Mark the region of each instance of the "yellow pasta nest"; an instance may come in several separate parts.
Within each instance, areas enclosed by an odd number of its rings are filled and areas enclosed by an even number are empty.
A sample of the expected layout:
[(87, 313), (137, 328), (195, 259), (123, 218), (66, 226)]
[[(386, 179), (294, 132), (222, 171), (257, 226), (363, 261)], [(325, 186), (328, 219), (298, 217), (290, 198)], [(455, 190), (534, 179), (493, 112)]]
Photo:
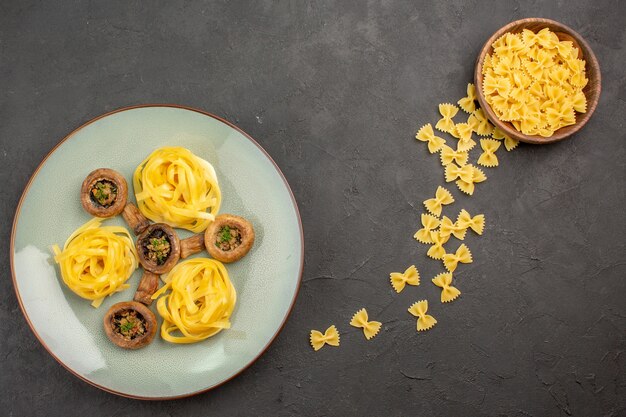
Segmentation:
[(570, 41), (560, 41), (556, 34), (545, 28), (536, 33), (526, 29), (521, 33), (506, 33), (492, 44), (493, 54), (485, 56), (482, 71), (484, 76), (482, 88), (486, 100), (500, 120), (509, 122), (519, 131), (525, 134), (549, 137), (558, 129), (576, 123), (575, 112), (586, 113), (587, 102), (583, 89), (588, 81), (585, 72), (586, 61), (579, 59), (579, 49)]
[(215, 171), (210, 163), (182, 147), (163, 147), (154, 151), (136, 169), (133, 176), (133, 184), (138, 207), (145, 216), (155, 222), (163, 222), (175, 227), (183, 228), (196, 233), (203, 232), (214, 219), (220, 207), (221, 201), (221, 194)]
[(157, 309), (163, 320), (161, 328), (161, 335), (164, 340), (174, 343), (194, 343), (205, 339), (216, 334), (222, 330), (230, 327), (230, 318), (236, 302), (236, 292), (222, 263), (213, 259), (203, 258), (193, 258), (177, 264), (165, 277), (166, 284), (151, 297), (155, 299), (168, 290), (172, 291), (157, 300)]
[(132, 238), (124, 227), (108, 226), (101, 227), (102, 219), (94, 218), (80, 227), (66, 240), (62, 251), (56, 244), (52, 248), (55, 261), (59, 266), (63, 281), (72, 291), (81, 297), (93, 301), (92, 305), (97, 308), (101, 303), (104, 297), (130, 287), (126, 282), (138, 266), (137, 253)]

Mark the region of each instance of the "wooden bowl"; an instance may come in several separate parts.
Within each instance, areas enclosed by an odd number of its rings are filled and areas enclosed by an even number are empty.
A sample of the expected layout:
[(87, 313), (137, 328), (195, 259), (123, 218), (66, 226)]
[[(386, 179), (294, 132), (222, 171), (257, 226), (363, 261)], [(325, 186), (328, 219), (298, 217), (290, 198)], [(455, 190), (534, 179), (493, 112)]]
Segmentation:
[[(486, 115), (492, 123), (510, 137), (527, 143), (540, 144), (550, 143), (562, 140), (579, 131), (591, 117), (597, 106), (601, 90), (601, 76), (598, 62), (592, 50), (585, 40), (575, 31), (565, 25), (552, 20), (540, 18), (528, 18), (512, 22), (499, 29), (485, 43), (476, 61), (474, 80), (478, 100)], [(524, 29), (528, 29), (536, 33), (546, 27), (557, 35), (560, 40), (572, 41), (575, 47), (579, 49), (581, 56), (586, 62), (586, 75), (589, 81), (583, 90), (587, 100), (587, 113), (576, 113), (576, 123), (559, 129), (550, 137), (545, 137), (534, 135), (526, 135), (516, 129), (511, 123), (499, 120), (484, 96), (482, 87), (483, 83), (482, 67), (485, 55), (493, 53), (492, 43), (507, 32), (520, 33)]]

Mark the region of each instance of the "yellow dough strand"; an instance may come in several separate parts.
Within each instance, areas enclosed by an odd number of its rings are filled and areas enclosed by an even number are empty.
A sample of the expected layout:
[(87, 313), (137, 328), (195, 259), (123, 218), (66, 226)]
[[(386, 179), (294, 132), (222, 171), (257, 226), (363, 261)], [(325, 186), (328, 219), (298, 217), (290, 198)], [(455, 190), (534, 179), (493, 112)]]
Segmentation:
[(81, 297), (93, 301), (92, 305), (97, 308), (104, 298), (129, 287), (126, 282), (138, 265), (137, 253), (130, 233), (124, 227), (110, 226), (101, 226), (103, 219), (94, 218), (75, 230), (65, 243), (62, 251), (57, 245), (53, 245), (54, 260), (59, 266), (62, 279), (69, 289)]
[[(163, 320), (161, 328), (161, 335), (164, 340), (174, 343), (194, 343), (208, 338), (218, 333), (222, 330), (230, 328), (230, 318), (236, 303), (236, 292), (222, 263), (213, 259), (203, 258), (193, 258), (182, 262), (175, 266), (165, 277), (166, 284), (153, 295), (152, 299), (158, 298), (157, 309)], [(164, 293), (169, 290), (170, 292), (159, 298)]]
[(325, 332), (324, 334), (317, 330), (311, 330), (310, 335), (310, 343), (314, 350), (316, 351), (320, 350), (323, 346), (327, 344), (333, 346), (339, 346), (340, 342), (340, 337), (339, 333), (334, 325), (331, 325)]
[(198, 233), (204, 231), (218, 213), (221, 203), (221, 194), (214, 168), (210, 163), (182, 147), (164, 147), (156, 150), (138, 166), (133, 175), (133, 184), (138, 207), (145, 216), (155, 222), (163, 222), (175, 227), (183, 228)]
[(369, 321), (367, 312), (365, 308), (363, 308), (356, 312), (353, 317), (350, 323), (351, 326), (359, 328), (362, 328), (366, 339), (369, 340), (377, 335), (383, 323), (376, 321)]

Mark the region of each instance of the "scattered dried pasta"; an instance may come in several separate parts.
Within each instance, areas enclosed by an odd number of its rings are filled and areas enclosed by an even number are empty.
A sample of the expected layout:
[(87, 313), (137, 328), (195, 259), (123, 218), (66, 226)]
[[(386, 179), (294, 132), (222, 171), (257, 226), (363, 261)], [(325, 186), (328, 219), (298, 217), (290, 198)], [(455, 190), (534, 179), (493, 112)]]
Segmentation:
[(448, 237), (452, 234), (456, 238), (460, 240), (464, 240), (466, 234), (467, 228), (461, 226), (456, 222), (454, 222), (446, 216), (443, 216), (440, 224), (440, 228), (439, 232), (442, 237)]
[(484, 113), (483, 109), (477, 108), (468, 118), (468, 124), (471, 126), (473, 131), (480, 136), (487, 136), (491, 135), (495, 127), (489, 121)]
[(383, 323), (376, 321), (369, 321), (367, 312), (364, 307), (355, 313), (350, 323), (351, 326), (363, 329), (363, 332), (366, 339), (369, 340), (377, 335)]
[(441, 162), (444, 167), (454, 162), (459, 166), (463, 166), (467, 164), (469, 154), (465, 151), (461, 151), (455, 150), (445, 144), (440, 151), (440, 158)]
[(510, 122), (515, 129), (525, 134), (550, 137), (557, 129), (576, 123), (576, 112), (582, 113), (586, 112), (587, 103), (583, 89), (588, 82), (585, 71), (586, 62), (579, 58), (580, 52), (571, 41), (562, 41), (547, 27), (535, 33), (525, 28), (522, 33), (506, 33), (493, 43), (493, 53), (485, 57), (482, 71), (484, 75), (482, 87), (486, 100), (500, 120)]
[(445, 166), (445, 182), (451, 182), (457, 179), (467, 182), (471, 182), (473, 178), (474, 171), (472, 165), (470, 164), (460, 167), (452, 163)]
[(468, 182), (461, 179), (458, 179), (456, 182), (457, 187), (463, 192), (469, 195), (473, 195), (474, 190), (475, 188), (475, 184), (485, 181), (487, 178), (483, 171), (476, 167), (468, 165), (472, 167), (473, 172), (471, 181)]
[(455, 125), (452, 119), (458, 112), (459, 109), (454, 105), (449, 103), (439, 104), (439, 111), (442, 117), (436, 124), (435, 128), (441, 131), (451, 133), (454, 129)]
[(423, 204), (430, 213), (438, 217), (441, 215), (442, 205), (448, 205), (453, 203), (454, 199), (450, 192), (442, 186), (438, 186), (436, 191), (435, 198), (425, 200)]
[(471, 253), (465, 244), (461, 244), (455, 253), (445, 254), (442, 257), (445, 268), (450, 272), (454, 272), (456, 269), (459, 262), (467, 264), (473, 261)]
[(452, 273), (448, 272), (446, 273), (441, 273), (436, 276), (431, 280), (435, 285), (442, 288), (441, 295), (441, 302), (446, 303), (454, 300), (462, 293), (456, 287), (451, 286), (452, 282)]
[(498, 159), (495, 153), (500, 146), (500, 142), (496, 140), (492, 139), (480, 139), (481, 148), (483, 149), (483, 153), (479, 157), (477, 163), (484, 166), (489, 167), (494, 167), (499, 165)]
[(416, 135), (416, 139), (422, 141), (427, 142), (429, 151), (431, 154), (436, 152), (440, 150), (445, 143), (445, 139), (442, 138), (435, 135), (432, 127), (430, 122), (419, 129)]
[(433, 243), (430, 235), (430, 231), (439, 227), (440, 222), (438, 218), (434, 216), (427, 214), (423, 213), (421, 216), (421, 222), (423, 227), (414, 234), (414, 238), (418, 241), (422, 243), (428, 244)]
[(333, 346), (339, 346), (340, 340), (340, 336), (338, 331), (334, 325), (331, 325), (323, 334), (317, 330), (311, 330), (310, 335), (310, 343), (313, 349), (316, 351), (320, 350), (323, 346), (327, 344)]
[(465, 229), (470, 228), (479, 235), (482, 235), (484, 229), (485, 221), (485, 217), (482, 213), (472, 217), (469, 212), (464, 209), (462, 209), (457, 218), (457, 225)]
[(472, 138), (473, 126), (468, 123), (459, 123), (454, 126), (452, 134), (455, 137), (459, 140), (457, 144), (457, 151), (467, 152), (473, 148), (477, 144)]
[(431, 231), (431, 240), (433, 241), (433, 245), (429, 249), (426, 255), (432, 258), (438, 260), (443, 258), (446, 252), (443, 246), (449, 239), (451, 235), (442, 236), (440, 231), (436, 230)]
[(507, 135), (498, 128), (496, 127), (494, 130), (492, 134), (492, 138), (498, 140), (504, 140), (504, 145), (507, 151), (511, 151), (514, 149), (519, 145), (519, 141), (515, 139), (513, 139)]
[(476, 106), (475, 102), (477, 99), (475, 85), (471, 83), (468, 83), (467, 88), (467, 96), (461, 99), (457, 102), (460, 108), (467, 113), (472, 113), (476, 110)]
[(395, 291), (399, 293), (404, 289), (406, 284), (416, 286), (420, 285), (420, 278), (419, 273), (414, 264), (409, 267), (402, 273), (394, 272), (390, 274), (390, 282)]
[(417, 302), (416, 302), (409, 307), (408, 312), (417, 318), (417, 331), (424, 331), (432, 328), (437, 322), (437, 321), (433, 316), (426, 314), (428, 307), (428, 300), (422, 300)]

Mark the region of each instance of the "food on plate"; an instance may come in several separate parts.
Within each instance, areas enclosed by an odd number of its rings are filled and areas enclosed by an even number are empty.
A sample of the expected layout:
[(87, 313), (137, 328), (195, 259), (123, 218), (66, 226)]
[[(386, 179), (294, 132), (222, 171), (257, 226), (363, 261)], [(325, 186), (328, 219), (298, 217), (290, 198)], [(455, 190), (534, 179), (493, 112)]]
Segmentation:
[(53, 245), (54, 260), (59, 266), (62, 279), (69, 289), (81, 297), (93, 301), (92, 305), (97, 308), (101, 303), (104, 297), (130, 287), (126, 282), (138, 265), (136, 250), (129, 232), (124, 227), (110, 226), (100, 226), (103, 220), (99, 218), (94, 218), (80, 227), (70, 235), (61, 250), (57, 245)]
[(204, 237), (204, 233), (200, 233), (187, 238), (180, 241), (181, 248), (181, 252), (180, 256), (183, 260), (193, 254), (201, 252), (205, 249)]
[(159, 275), (146, 270), (144, 272), (137, 289), (133, 298), (134, 300), (143, 304), (147, 306), (150, 306), (153, 300), (152, 300), (151, 296), (157, 291), (159, 283)]
[(157, 323), (155, 315), (147, 307), (140, 303), (132, 301), (130, 302), (121, 302), (113, 305), (106, 313), (103, 320), (104, 327), (107, 337), (115, 344), (126, 349), (138, 349), (147, 345), (153, 340), (157, 330)]
[[(221, 262), (206, 258), (192, 258), (184, 261), (175, 266), (164, 278), (166, 284), (153, 295), (153, 300), (158, 298), (157, 305), (158, 314), (164, 319), (161, 328), (161, 335), (164, 340), (174, 343), (194, 343), (203, 340), (216, 334), (222, 330), (230, 327), (230, 318), (236, 303), (236, 291), (229, 278), (228, 272)], [(170, 291), (162, 296), (166, 291)]]
[(162, 223), (154, 223), (146, 228), (137, 238), (136, 245), (139, 261), (145, 270), (158, 274), (162, 274), (171, 270), (178, 261), (180, 257), (180, 241), (175, 231), (169, 225)]
[(500, 120), (510, 122), (515, 129), (525, 134), (549, 137), (558, 129), (576, 123), (576, 113), (586, 113), (587, 101), (583, 89), (588, 83), (585, 70), (586, 63), (579, 48), (570, 40), (562, 40), (547, 27), (535, 33), (527, 29), (520, 33), (507, 33), (499, 38), (492, 44), (493, 52), (485, 56), (482, 69), (484, 77), (482, 88), (486, 101)]
[(97, 217), (112, 217), (122, 212), (126, 204), (128, 191), (127, 182), (121, 174), (111, 169), (105, 168), (101, 168), (93, 171), (86, 177), (82, 184), (81, 191), (81, 203), (84, 209), (90, 214)]
[(145, 217), (133, 203), (127, 203), (122, 212), (122, 216), (128, 225), (133, 231), (137, 235), (141, 234), (150, 224), (149, 220)]
[(222, 214), (217, 216), (206, 230), (204, 239), (207, 250), (212, 257), (224, 263), (230, 263), (239, 260), (249, 252), (255, 240), (255, 233), (252, 224), (247, 220), (242, 217), (230, 214)]
[(214, 219), (219, 210), (221, 202), (221, 194), (215, 170), (209, 162), (195, 155), (187, 149), (180, 147), (163, 147), (152, 152), (137, 168), (133, 176), (133, 186), (139, 210), (149, 219), (155, 222), (162, 222), (178, 228), (183, 228), (196, 233), (203, 232)]

